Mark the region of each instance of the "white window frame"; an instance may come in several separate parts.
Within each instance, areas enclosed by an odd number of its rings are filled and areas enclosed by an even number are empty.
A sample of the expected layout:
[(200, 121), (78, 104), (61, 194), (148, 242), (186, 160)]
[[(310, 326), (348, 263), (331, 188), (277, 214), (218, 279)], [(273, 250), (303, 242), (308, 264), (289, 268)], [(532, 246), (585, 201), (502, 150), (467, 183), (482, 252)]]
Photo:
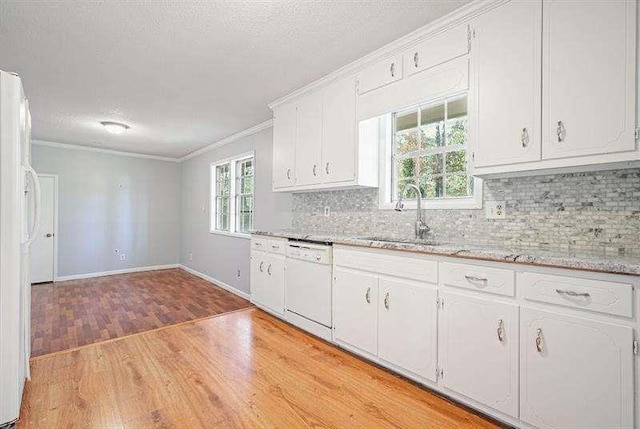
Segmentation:
[[(235, 156), (212, 162), (209, 166), (210, 185), (209, 192), (209, 233), (214, 234), (250, 239), (251, 233), (236, 232), (237, 212), (236, 201), (237, 203), (236, 180), (236, 167), (239, 161), (253, 158), (254, 178), (254, 210), (253, 214), (255, 215), (255, 184), (256, 172), (255, 151), (251, 151)], [(229, 164), (230, 172), (229, 217), (229, 231), (216, 229), (217, 224), (216, 207), (217, 184), (216, 179), (216, 171), (217, 167), (225, 164)]]
[[(380, 137), (380, 165), (379, 178), (380, 182), (379, 191), (379, 208), (385, 210), (394, 210), (397, 202), (393, 200), (393, 143), (394, 139), (393, 130), (393, 114), (417, 106), (431, 105), (468, 94), (468, 90), (463, 92), (450, 94), (445, 96), (397, 109), (379, 117)], [(483, 180), (474, 176), (474, 195), (469, 197), (434, 199), (422, 199), (422, 209), (481, 209), (483, 205)], [(405, 209), (417, 209), (417, 199), (403, 199)], [(468, 132), (466, 149), (468, 157), (472, 152), (473, 146)], [(473, 171), (471, 160), (469, 158), (467, 163), (469, 171)], [(468, 116), (471, 109), (468, 108)], [(468, 124), (473, 123), (469, 119)]]

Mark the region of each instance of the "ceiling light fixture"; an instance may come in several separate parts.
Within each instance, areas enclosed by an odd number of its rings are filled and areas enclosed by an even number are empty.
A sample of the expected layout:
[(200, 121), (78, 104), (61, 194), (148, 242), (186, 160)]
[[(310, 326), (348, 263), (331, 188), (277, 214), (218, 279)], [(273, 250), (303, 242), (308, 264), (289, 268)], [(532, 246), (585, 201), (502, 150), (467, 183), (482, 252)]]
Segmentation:
[(123, 133), (125, 131), (130, 128), (128, 125), (122, 123), (106, 121), (101, 122), (102, 126), (103, 125), (107, 132), (118, 135)]

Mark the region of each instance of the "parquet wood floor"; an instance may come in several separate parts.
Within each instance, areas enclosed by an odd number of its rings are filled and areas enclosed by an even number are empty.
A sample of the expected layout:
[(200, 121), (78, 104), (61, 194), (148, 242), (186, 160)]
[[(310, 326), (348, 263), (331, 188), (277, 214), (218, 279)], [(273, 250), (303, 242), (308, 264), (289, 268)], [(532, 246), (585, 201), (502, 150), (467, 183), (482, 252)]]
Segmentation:
[(32, 286), (32, 357), (81, 346), (209, 316), (249, 307), (250, 302), (180, 269), (169, 269), (42, 284)]
[(41, 357), (32, 361), (32, 380), (27, 384), (18, 428), (190, 428), (419, 428), (423, 429), (496, 428), (495, 424), (412, 383), (317, 339), (255, 308), (140, 334), (63, 353)]

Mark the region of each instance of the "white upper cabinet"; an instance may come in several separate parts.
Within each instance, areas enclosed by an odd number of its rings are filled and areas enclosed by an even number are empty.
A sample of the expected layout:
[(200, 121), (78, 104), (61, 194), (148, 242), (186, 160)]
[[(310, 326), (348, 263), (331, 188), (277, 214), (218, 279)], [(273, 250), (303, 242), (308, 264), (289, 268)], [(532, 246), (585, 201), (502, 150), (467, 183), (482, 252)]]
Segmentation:
[(291, 102), (277, 106), (274, 110), (273, 125), (273, 188), (291, 188), (295, 183), (295, 157), (296, 135), (296, 104)]
[(297, 112), (297, 134), (295, 155), (296, 185), (301, 186), (321, 183), (322, 108), (322, 92), (316, 92), (307, 95), (301, 98), (298, 103)]
[(431, 37), (404, 51), (403, 55), (404, 69), (403, 69), (406, 76), (422, 71), (468, 53), (469, 35), (468, 33), (469, 29), (466, 24), (462, 24)]
[(557, 313), (525, 308), (521, 308), (521, 377), (521, 396), (520, 419), (538, 428), (591, 428), (596, 429), (633, 428), (634, 404), (634, 363), (632, 347), (633, 331), (630, 327), (567, 316)]
[(363, 94), (398, 80), (402, 79), (402, 54), (398, 54), (366, 68), (357, 74), (358, 90), (358, 94)]
[(543, 37), (544, 45), (543, 68), (543, 158), (547, 159), (630, 151), (635, 149), (636, 45), (636, 2), (620, 0), (592, 0), (583, 2), (546, 0), (544, 10)]
[(541, 38), (542, 0), (517, 1), (513, 0), (482, 15), (473, 21), (472, 26), (475, 36), (472, 41), (471, 56), (471, 90), (473, 94), (470, 116), (474, 125), (470, 130), (470, 140), (475, 148), (475, 167), (481, 167), (537, 161), (541, 158), (540, 132), (541, 122)]
[(357, 140), (356, 123), (356, 104), (355, 79), (351, 77), (334, 83), (325, 89), (323, 95), (323, 125), (322, 148), (322, 175), (324, 183), (346, 182), (355, 179), (356, 175)]

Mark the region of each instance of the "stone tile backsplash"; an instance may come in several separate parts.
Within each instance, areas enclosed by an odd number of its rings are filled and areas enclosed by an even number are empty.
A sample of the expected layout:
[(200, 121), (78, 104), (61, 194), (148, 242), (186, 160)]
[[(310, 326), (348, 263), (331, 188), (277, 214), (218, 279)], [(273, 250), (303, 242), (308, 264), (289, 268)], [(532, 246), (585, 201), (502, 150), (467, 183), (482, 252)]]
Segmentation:
[[(487, 220), (483, 209), (465, 210), (424, 210), (425, 220), (432, 230), (429, 238), (437, 241), (472, 245), (596, 252), (640, 256), (640, 168), (610, 171), (484, 180), (484, 201), (506, 201), (507, 219)], [(414, 210), (399, 212), (378, 209), (378, 189), (355, 190), (293, 194), (293, 229), (316, 233), (365, 236), (413, 237)], [(323, 215), (325, 205), (332, 209), (329, 218)]]

